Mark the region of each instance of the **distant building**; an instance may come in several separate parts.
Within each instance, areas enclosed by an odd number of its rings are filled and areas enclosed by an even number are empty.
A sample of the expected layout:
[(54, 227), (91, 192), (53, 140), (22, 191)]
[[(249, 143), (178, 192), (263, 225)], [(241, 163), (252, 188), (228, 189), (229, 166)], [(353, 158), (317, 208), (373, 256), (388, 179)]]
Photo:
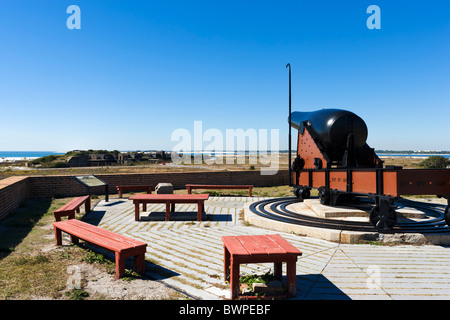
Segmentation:
[(170, 159), (171, 155), (169, 152), (161, 151), (139, 152), (132, 152), (110, 153), (87, 153), (83, 151), (78, 151), (78, 154), (70, 157), (66, 163), (68, 167), (77, 167), (100, 166), (105, 166), (117, 164), (124, 165), (130, 165), (136, 162), (140, 162), (157, 163), (162, 160), (166, 160)]
[(116, 154), (81, 154), (79, 155), (73, 156), (69, 158), (66, 164), (70, 167), (77, 167), (98, 166), (104, 166), (117, 164), (118, 160)]
[(129, 152), (125, 153), (119, 153), (118, 156), (118, 163), (124, 165), (128, 165), (133, 163), (137, 161), (141, 161), (143, 157), (143, 153), (132, 152)]

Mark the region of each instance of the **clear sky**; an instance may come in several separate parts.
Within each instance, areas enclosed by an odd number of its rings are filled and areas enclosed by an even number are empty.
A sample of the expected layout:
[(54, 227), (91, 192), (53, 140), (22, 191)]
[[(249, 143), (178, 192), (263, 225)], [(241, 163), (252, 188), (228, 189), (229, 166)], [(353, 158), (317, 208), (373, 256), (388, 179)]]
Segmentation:
[[(377, 149), (450, 150), (450, 1), (377, 0), (337, 1), (228, 1), (205, 0), (178, 1), (52, 0), (44, 1), (0, 0), (0, 150), (50, 150), (63, 152), (75, 149), (143, 150), (150, 149), (172, 149), (171, 133), (182, 127), (193, 132), (194, 121), (202, 121), (203, 130), (213, 128), (225, 133), (225, 129), (279, 129), (281, 149), (287, 149), (288, 133), (288, 62), (292, 67), (292, 111), (311, 111), (323, 108), (340, 108), (350, 110), (363, 118), (369, 129), (368, 145)], [(371, 15), (365, 12), (371, 4), (381, 8), (381, 29), (369, 29), (365, 23)], [(81, 9), (81, 29), (68, 29), (66, 22), (71, 15), (65, 11), (72, 4)], [(297, 134), (293, 129), (293, 145)]]

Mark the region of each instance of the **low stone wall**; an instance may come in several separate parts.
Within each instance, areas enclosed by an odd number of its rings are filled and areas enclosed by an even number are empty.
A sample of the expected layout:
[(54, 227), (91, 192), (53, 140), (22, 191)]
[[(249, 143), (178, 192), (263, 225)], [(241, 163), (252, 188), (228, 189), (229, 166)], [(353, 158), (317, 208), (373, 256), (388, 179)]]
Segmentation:
[[(280, 170), (276, 175), (261, 175), (260, 171), (256, 170), (249, 171), (230, 171), (167, 173), (133, 174), (98, 174), (97, 177), (109, 184), (109, 194), (117, 194), (116, 185), (153, 185), (155, 188), (158, 183), (167, 182), (173, 184), (175, 189), (185, 188), (186, 184), (194, 183), (203, 184), (248, 184), (256, 187), (285, 185), (289, 183), (288, 174), (288, 170)], [(66, 197), (84, 195), (86, 194), (86, 188), (78, 182), (70, 175), (61, 175), (57, 176), (34, 176), (12, 177), (6, 179), (0, 180), (0, 220), (7, 215), (18, 208), (21, 202), (28, 198)], [(96, 187), (91, 190), (93, 194), (104, 194), (104, 187)]]

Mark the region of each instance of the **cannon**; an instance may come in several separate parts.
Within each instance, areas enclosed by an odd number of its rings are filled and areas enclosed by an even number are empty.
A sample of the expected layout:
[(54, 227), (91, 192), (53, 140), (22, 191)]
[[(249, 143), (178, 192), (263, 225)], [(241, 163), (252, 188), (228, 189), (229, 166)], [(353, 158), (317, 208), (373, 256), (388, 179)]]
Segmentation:
[[(312, 112), (293, 112), (291, 116), (291, 126), (299, 131), (302, 139), (298, 142), (302, 144), (298, 149), (297, 160), (296, 164), (305, 168), (335, 168), (358, 167), (374, 168), (382, 166), (382, 162), (371, 148), (367, 144), (368, 129), (364, 121), (358, 116), (350, 111), (337, 109), (324, 109)], [(310, 157), (311, 152), (314, 152), (315, 157)], [(311, 147), (313, 143), (315, 148)]]
[(307, 112), (291, 112), (288, 120), (291, 128), (298, 129), (297, 154), (294, 160), (290, 165), (290, 181), (294, 181), (294, 194), (301, 200), (309, 198), (311, 188), (318, 189), (320, 202), (325, 205), (336, 205), (340, 199), (350, 199), (358, 197), (366, 197), (372, 199), (375, 204), (370, 212), (369, 219), (373, 226), (380, 232), (390, 232), (397, 222), (397, 216), (394, 203), (396, 199), (403, 195), (436, 195), (447, 199), (447, 206), (444, 213), (446, 222), (450, 227), (450, 169), (404, 169), (399, 166), (388, 166), (384, 167), (383, 162), (367, 144), (368, 130), (364, 121), (354, 113), (346, 110), (336, 109), (322, 109), (317, 111)]

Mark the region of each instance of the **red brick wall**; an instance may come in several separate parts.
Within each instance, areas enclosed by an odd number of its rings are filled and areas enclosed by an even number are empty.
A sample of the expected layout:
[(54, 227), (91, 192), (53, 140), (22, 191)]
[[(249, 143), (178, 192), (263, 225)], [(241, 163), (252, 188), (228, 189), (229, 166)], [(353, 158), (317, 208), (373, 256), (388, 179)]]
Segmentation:
[(4, 218), (10, 213), (16, 210), (24, 200), (28, 197), (29, 181), (28, 177), (22, 177), (11, 177), (4, 179), (0, 180), (0, 219)]
[[(271, 186), (288, 184), (288, 174), (287, 170), (280, 170), (276, 175), (262, 176), (258, 170), (252, 171), (228, 171), (208, 172), (174, 173), (134, 174), (99, 174), (95, 176), (109, 184), (109, 194), (117, 193), (115, 185), (153, 185), (155, 188), (158, 183), (165, 182), (172, 183), (175, 189), (179, 189), (184, 188), (186, 184), (192, 183), (211, 184), (250, 184), (256, 186)], [(31, 176), (29, 184), (29, 197), (75, 196), (86, 194), (86, 188), (70, 176)], [(91, 192), (100, 194), (104, 193), (104, 187), (97, 187)]]
[[(95, 175), (109, 184), (109, 194), (117, 193), (115, 185), (133, 185), (146, 184), (155, 186), (159, 183), (164, 182), (172, 183), (175, 189), (179, 189), (184, 188), (186, 184), (192, 183), (207, 184), (248, 184), (256, 186), (271, 186), (284, 185), (288, 184), (288, 170), (281, 170), (275, 175), (261, 175), (259, 170), (254, 170), (250, 171), (232, 171), (173, 173), (133, 174), (100, 174)], [(21, 202), (28, 198), (61, 197), (77, 196), (86, 194), (86, 188), (70, 176), (31, 176), (27, 177), (11, 177), (6, 179), (0, 180), (0, 220), (7, 215), (18, 208)], [(104, 187), (97, 187), (91, 190), (93, 194), (104, 194)]]

